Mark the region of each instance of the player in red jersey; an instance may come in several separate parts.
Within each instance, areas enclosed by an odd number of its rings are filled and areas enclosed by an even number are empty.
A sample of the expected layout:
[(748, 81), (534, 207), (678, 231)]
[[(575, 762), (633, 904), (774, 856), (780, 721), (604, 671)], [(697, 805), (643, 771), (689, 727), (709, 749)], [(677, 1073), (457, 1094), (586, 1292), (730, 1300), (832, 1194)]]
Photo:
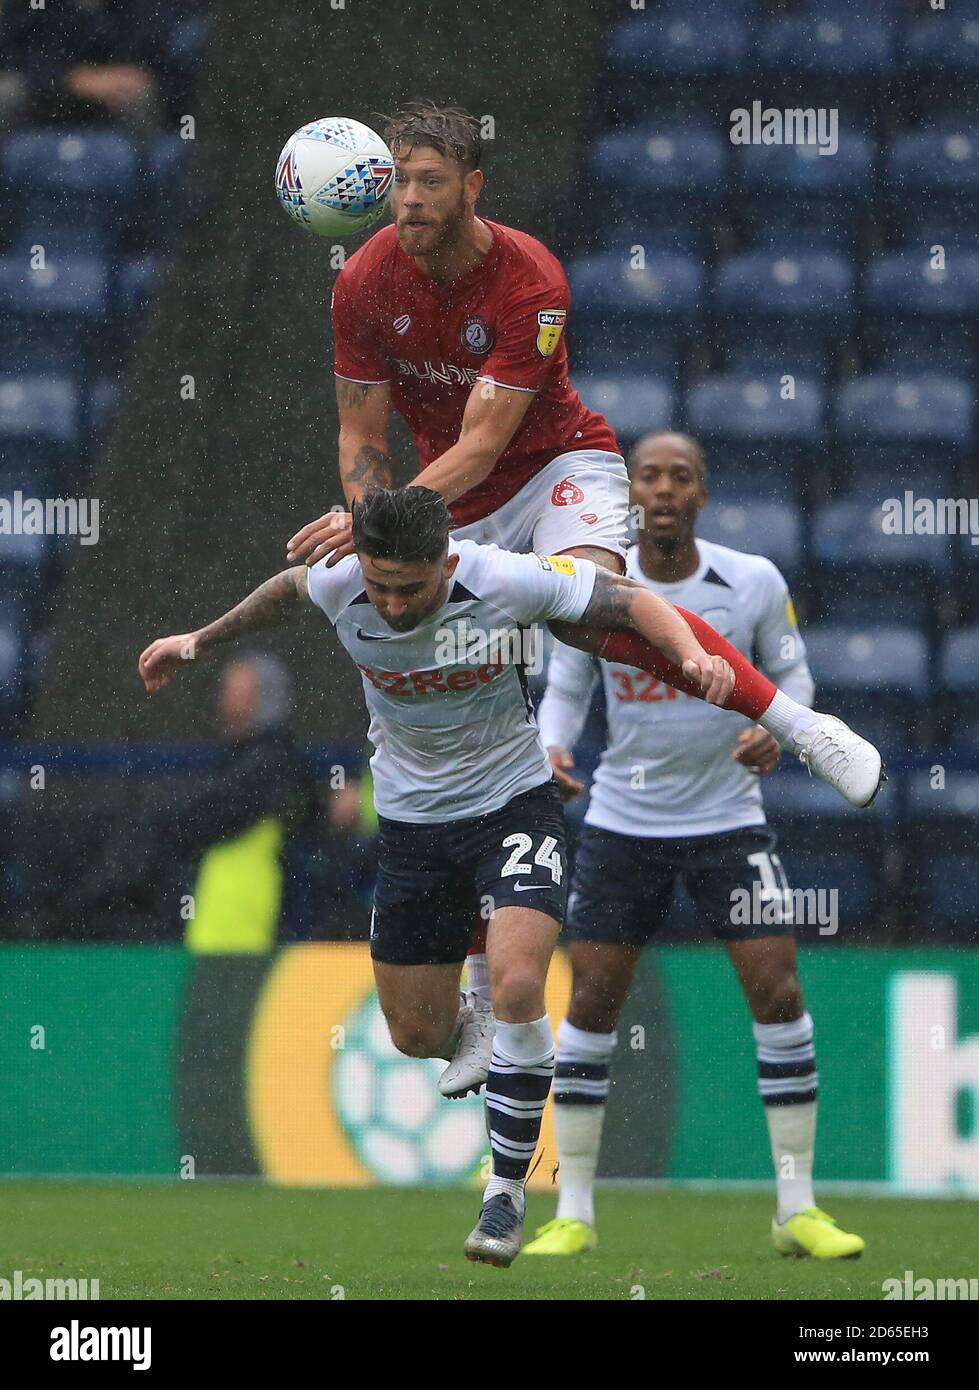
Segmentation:
[[(419, 103), (392, 117), (383, 134), (395, 160), (393, 220), (348, 259), (335, 284), (332, 303), (341, 479), (348, 507), (370, 486), (392, 486), (387, 433), (392, 405), (410, 425), (422, 467), (412, 482), (443, 494), (456, 525), (452, 536), (552, 556), (567, 552), (622, 573), (629, 499), (629, 478), (613, 432), (604, 418), (584, 406), (569, 381), (564, 330), (571, 301), (561, 264), (538, 240), (475, 215), (482, 184), (480, 125), (463, 111)], [(679, 609), (705, 650), (730, 662), (736, 685), (725, 705), (760, 723), (856, 804), (870, 804), (881, 782), (879, 753), (837, 720), (814, 713), (787, 697), (701, 618)], [(555, 635), (611, 660), (643, 668), (680, 690), (699, 696), (702, 692), (643, 637), (619, 629), (589, 632), (553, 623)], [(470, 956), (470, 987), (475, 993), (473, 1027), (440, 1085), (444, 1095), (462, 1095), (483, 1075), (489, 1023), (475, 1007), (490, 996), (484, 955)], [(352, 552), (349, 513), (330, 512), (302, 528), (289, 542), (287, 558), (313, 564), (333, 550), (328, 566)]]

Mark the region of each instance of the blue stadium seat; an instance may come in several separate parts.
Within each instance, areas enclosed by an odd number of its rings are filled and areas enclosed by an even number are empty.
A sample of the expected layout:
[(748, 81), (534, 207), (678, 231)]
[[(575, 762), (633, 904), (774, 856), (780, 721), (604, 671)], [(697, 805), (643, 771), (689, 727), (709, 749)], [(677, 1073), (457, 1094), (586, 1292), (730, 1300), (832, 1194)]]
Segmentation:
[(953, 6), (948, 6), (941, 12), (922, 15), (906, 28), (903, 45), (903, 69), (916, 89), (918, 108), (932, 112), (950, 111), (958, 113), (966, 106), (975, 110), (979, 93), (975, 77), (979, 76), (979, 4), (960, 0)]
[(76, 383), (69, 378), (0, 376), (0, 441), (38, 441), (67, 448), (77, 445), (79, 425), (79, 391)]
[(816, 684), (818, 707), (839, 715), (878, 745), (887, 758), (906, 757), (918, 741), (918, 725), (930, 692), (930, 671), (926, 633), (911, 627), (873, 623), (863, 627), (838, 623), (806, 626), (803, 634)]
[(930, 690), (928, 649), (925, 635), (919, 630), (902, 626), (865, 628), (829, 624), (808, 626), (804, 636), (817, 686), (841, 691), (869, 693), (875, 698), (886, 692), (894, 692), (904, 697), (925, 698)]
[(153, 290), (159, 264), (159, 258), (151, 253), (130, 259), (121, 267), (114, 286), (120, 312), (125, 318), (130, 319), (144, 312), (148, 306)]
[(954, 374), (966, 375), (976, 366), (975, 320), (979, 318), (979, 253), (949, 250), (944, 268), (935, 268), (929, 248), (880, 256), (868, 263), (864, 285), (864, 300), (868, 312), (864, 324), (876, 359), (887, 369), (914, 367), (926, 371), (940, 365)]
[(92, 431), (97, 436), (102, 436), (106, 433), (119, 399), (119, 384), (115, 379), (101, 378), (93, 384), (89, 399), (89, 415)]
[[(19, 592), (36, 586), (40, 583), (51, 556), (51, 537), (44, 534), (21, 533), (0, 529), (0, 570), (5, 588)], [(43, 500), (48, 493), (41, 478), (32, 478), (19, 474), (0, 478), (0, 499), (12, 509), (16, 507), (16, 491), (20, 492), (23, 498), (37, 498)]]
[(910, 375), (882, 372), (853, 380), (840, 390), (835, 413), (838, 442), (854, 456), (854, 446), (871, 447), (879, 461), (888, 449), (896, 457), (913, 452), (920, 464), (933, 460), (947, 466), (950, 452), (961, 455), (971, 446), (974, 436), (973, 390), (966, 380), (932, 375)]
[(976, 226), (976, 197), (979, 192), (979, 126), (956, 121), (896, 135), (888, 152), (886, 164), (887, 192), (898, 214), (910, 205), (929, 208), (931, 216), (945, 220), (951, 226)]
[(732, 149), (732, 178), (739, 191), (739, 212), (747, 233), (754, 237), (761, 228), (780, 237), (810, 228), (823, 228), (831, 237), (853, 239), (873, 196), (875, 148), (872, 138), (850, 124), (841, 123), (838, 135), (839, 147), (834, 155), (822, 155), (817, 144), (737, 145)]
[(638, 372), (674, 379), (682, 346), (700, 317), (703, 288), (703, 269), (693, 258), (662, 253), (646, 255), (643, 268), (634, 267), (632, 256), (606, 253), (574, 260), (567, 268), (573, 303), (572, 315), (575, 361), (584, 356), (589, 370), (603, 373), (616, 370)]
[(46, 127), (22, 131), (9, 136), (0, 149), (0, 178), (15, 199), (19, 200), (35, 225), (46, 225), (83, 218), (106, 229), (106, 235), (121, 236), (137, 216), (140, 206), (140, 183), (135, 145), (126, 136), (108, 129)]
[(729, 147), (719, 132), (707, 126), (659, 122), (603, 135), (592, 144), (589, 161), (590, 177), (599, 199), (612, 218), (641, 217), (649, 227), (660, 228), (691, 223), (699, 225), (712, 216), (725, 191), (726, 161)]
[(614, 429), (623, 448), (647, 432), (671, 428), (674, 416), (674, 402), (672, 390), (666, 383), (651, 379), (644, 375), (592, 376), (576, 374), (574, 384), (584, 403), (604, 415)]
[[(875, 505), (862, 486), (863, 499), (833, 502), (817, 510), (812, 527), (812, 556), (819, 595), (819, 611), (827, 620), (844, 615), (848, 621), (867, 623), (917, 622), (927, 624), (942, 592), (949, 586), (953, 563), (953, 541), (949, 536), (904, 534), (903, 489), (893, 487), (889, 496), (880, 500), (902, 505), (888, 508)], [(896, 522), (902, 531), (889, 533)]]
[(616, 26), (609, 39), (608, 62), (614, 78), (628, 78), (716, 76), (734, 73), (739, 69), (747, 52), (749, 30), (744, 18), (732, 12), (733, 7), (712, 7), (708, 24), (702, 14), (691, 13), (688, 6), (675, 5), (656, 8)]
[(795, 398), (782, 400), (779, 376), (757, 377), (733, 373), (713, 375), (691, 389), (686, 402), (687, 425), (708, 450), (711, 463), (710, 487), (713, 496), (730, 499), (732, 485), (736, 496), (762, 496), (771, 501), (791, 502), (797, 495), (800, 479), (817, 457), (824, 435), (822, 390), (813, 382), (799, 377), (795, 382)]
[(14, 605), (9, 599), (0, 600), (0, 717), (6, 720), (19, 713), (22, 700), (22, 681), (25, 653), (25, 645), (21, 623)]
[(24, 259), (8, 255), (0, 258), (0, 313), (7, 319), (12, 335), (22, 342), (38, 346), (56, 346), (64, 341), (65, 334), (82, 334), (103, 324), (108, 312), (108, 268), (104, 261), (93, 257), (51, 258), (43, 269), (32, 269)]
[(940, 680), (944, 690), (957, 694), (979, 695), (979, 625), (956, 630), (946, 637), (941, 653), (939, 667)]
[(947, 535), (906, 534), (902, 493), (892, 500), (903, 504), (900, 509), (877, 506), (867, 501), (842, 501), (828, 504), (818, 510), (813, 521), (812, 541), (814, 556), (818, 561), (848, 568), (865, 565), (880, 573), (892, 567), (908, 574), (913, 570), (938, 576), (950, 575), (953, 563), (953, 539)]
[(697, 534), (707, 540), (746, 552), (764, 555), (775, 563), (791, 583), (801, 570), (803, 559), (801, 518), (798, 509), (791, 504), (757, 501), (740, 504), (713, 502), (706, 507), (698, 521)]
[(782, 371), (818, 373), (831, 358), (835, 345), (849, 330), (852, 311), (853, 270), (845, 258), (828, 254), (800, 254), (773, 249), (748, 252), (721, 263), (714, 286), (718, 334), (727, 364), (734, 370), (761, 370), (764, 365)]
[(53, 264), (76, 258), (95, 258), (105, 261), (111, 260), (115, 253), (117, 240), (112, 231), (92, 216), (76, 215), (67, 220), (59, 218), (38, 222), (29, 214), (21, 218), (18, 232), (11, 242), (9, 252), (11, 260), (21, 259), (27, 265), (38, 246), (43, 247), (46, 259)]
[(105, 129), (44, 127), (22, 131), (9, 136), (0, 149), (0, 175), (25, 197), (40, 194), (95, 195), (111, 199), (124, 198), (138, 174), (135, 148), (127, 137), (115, 131)]
[(907, 800), (908, 848), (912, 866), (912, 878), (924, 932), (933, 927), (975, 940), (979, 918), (979, 850), (976, 843), (975, 826), (979, 808), (979, 773), (946, 769), (943, 786), (929, 771), (913, 774), (909, 779)]
[[(889, 77), (895, 69), (895, 25), (880, 16), (842, 6), (829, 12), (801, 14), (773, 20), (760, 28), (755, 39), (755, 61), (761, 72), (781, 78), (788, 72), (794, 82), (807, 77), (870, 79)], [(807, 106), (808, 101), (796, 100), (791, 105)]]

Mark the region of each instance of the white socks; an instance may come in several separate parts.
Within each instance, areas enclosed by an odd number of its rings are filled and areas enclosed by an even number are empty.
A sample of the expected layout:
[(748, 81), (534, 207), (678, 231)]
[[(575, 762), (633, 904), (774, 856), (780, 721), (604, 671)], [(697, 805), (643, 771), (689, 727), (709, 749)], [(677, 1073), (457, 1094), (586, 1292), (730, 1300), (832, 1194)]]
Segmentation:
[(581, 1221), (594, 1229), (595, 1223), (593, 1191), (599, 1156), (609, 1088), (608, 1069), (617, 1041), (617, 1033), (593, 1033), (577, 1028), (564, 1019), (558, 1031), (558, 1059), (555, 1070), (554, 1093), (554, 1120), (559, 1153), (559, 1196), (557, 1216)]
[(772, 702), (757, 721), (759, 725), (773, 735), (783, 748), (788, 747), (799, 736), (807, 732), (818, 720), (819, 716), (807, 707), (800, 704), (783, 691), (777, 690)]
[(777, 1219), (780, 1224), (798, 1212), (815, 1205), (812, 1175), (816, 1127), (818, 1074), (816, 1070), (812, 1017), (806, 1012), (799, 1019), (779, 1024), (753, 1024), (759, 1068), (759, 1090), (764, 1102), (777, 1186)]
[(549, 1017), (544, 1014), (540, 1019), (525, 1023), (497, 1021), (492, 1057), (484, 1094), (493, 1165), (493, 1171), (484, 1194), (484, 1202), (501, 1191), (509, 1194), (519, 1212), (524, 1210), (524, 1182), (538, 1145), (541, 1123), (554, 1071), (554, 1043)]
[(490, 987), (487, 957), (485, 953), (469, 954), (466, 959), (467, 985), (469, 991), (476, 994), (481, 1003), (487, 1006), (490, 1002)]

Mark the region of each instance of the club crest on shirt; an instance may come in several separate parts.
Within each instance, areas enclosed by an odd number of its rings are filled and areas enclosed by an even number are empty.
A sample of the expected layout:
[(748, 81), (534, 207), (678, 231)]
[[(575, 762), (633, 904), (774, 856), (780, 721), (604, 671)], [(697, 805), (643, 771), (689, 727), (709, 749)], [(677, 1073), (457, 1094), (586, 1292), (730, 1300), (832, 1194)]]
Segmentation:
[(556, 484), (552, 490), (551, 499), (552, 506), (560, 506), (577, 505), (585, 501), (585, 495), (581, 488), (569, 478), (565, 478)]
[(553, 354), (558, 345), (566, 319), (566, 310), (560, 309), (538, 311), (537, 315), (538, 331), (536, 342), (537, 349), (541, 355), (547, 357)]
[(477, 315), (472, 315), (466, 320), (463, 326), (461, 335), (464, 343), (468, 350), (477, 354), (486, 354), (493, 345), (493, 334), (483, 318)]

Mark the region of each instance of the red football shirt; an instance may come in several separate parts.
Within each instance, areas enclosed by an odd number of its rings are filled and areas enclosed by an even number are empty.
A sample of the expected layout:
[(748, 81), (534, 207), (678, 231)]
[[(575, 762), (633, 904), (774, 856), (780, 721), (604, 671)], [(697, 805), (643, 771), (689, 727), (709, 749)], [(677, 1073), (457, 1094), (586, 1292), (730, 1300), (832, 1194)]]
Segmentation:
[(450, 507), (456, 525), (468, 524), (493, 512), (557, 455), (582, 448), (619, 452), (614, 432), (602, 416), (584, 406), (569, 380), (563, 331), (570, 302), (569, 285), (559, 262), (539, 241), (521, 232), (484, 220), (494, 238), (486, 257), (471, 271), (442, 286), (426, 276), (400, 247), (393, 224), (382, 229), (347, 260), (335, 283), (332, 304), (336, 375), (360, 382), (391, 382), (392, 402), (411, 428), (423, 468), (458, 441), (466, 403), (476, 381), (491, 381), (503, 387), (537, 393), (518, 429), (487, 478), (456, 500)]

